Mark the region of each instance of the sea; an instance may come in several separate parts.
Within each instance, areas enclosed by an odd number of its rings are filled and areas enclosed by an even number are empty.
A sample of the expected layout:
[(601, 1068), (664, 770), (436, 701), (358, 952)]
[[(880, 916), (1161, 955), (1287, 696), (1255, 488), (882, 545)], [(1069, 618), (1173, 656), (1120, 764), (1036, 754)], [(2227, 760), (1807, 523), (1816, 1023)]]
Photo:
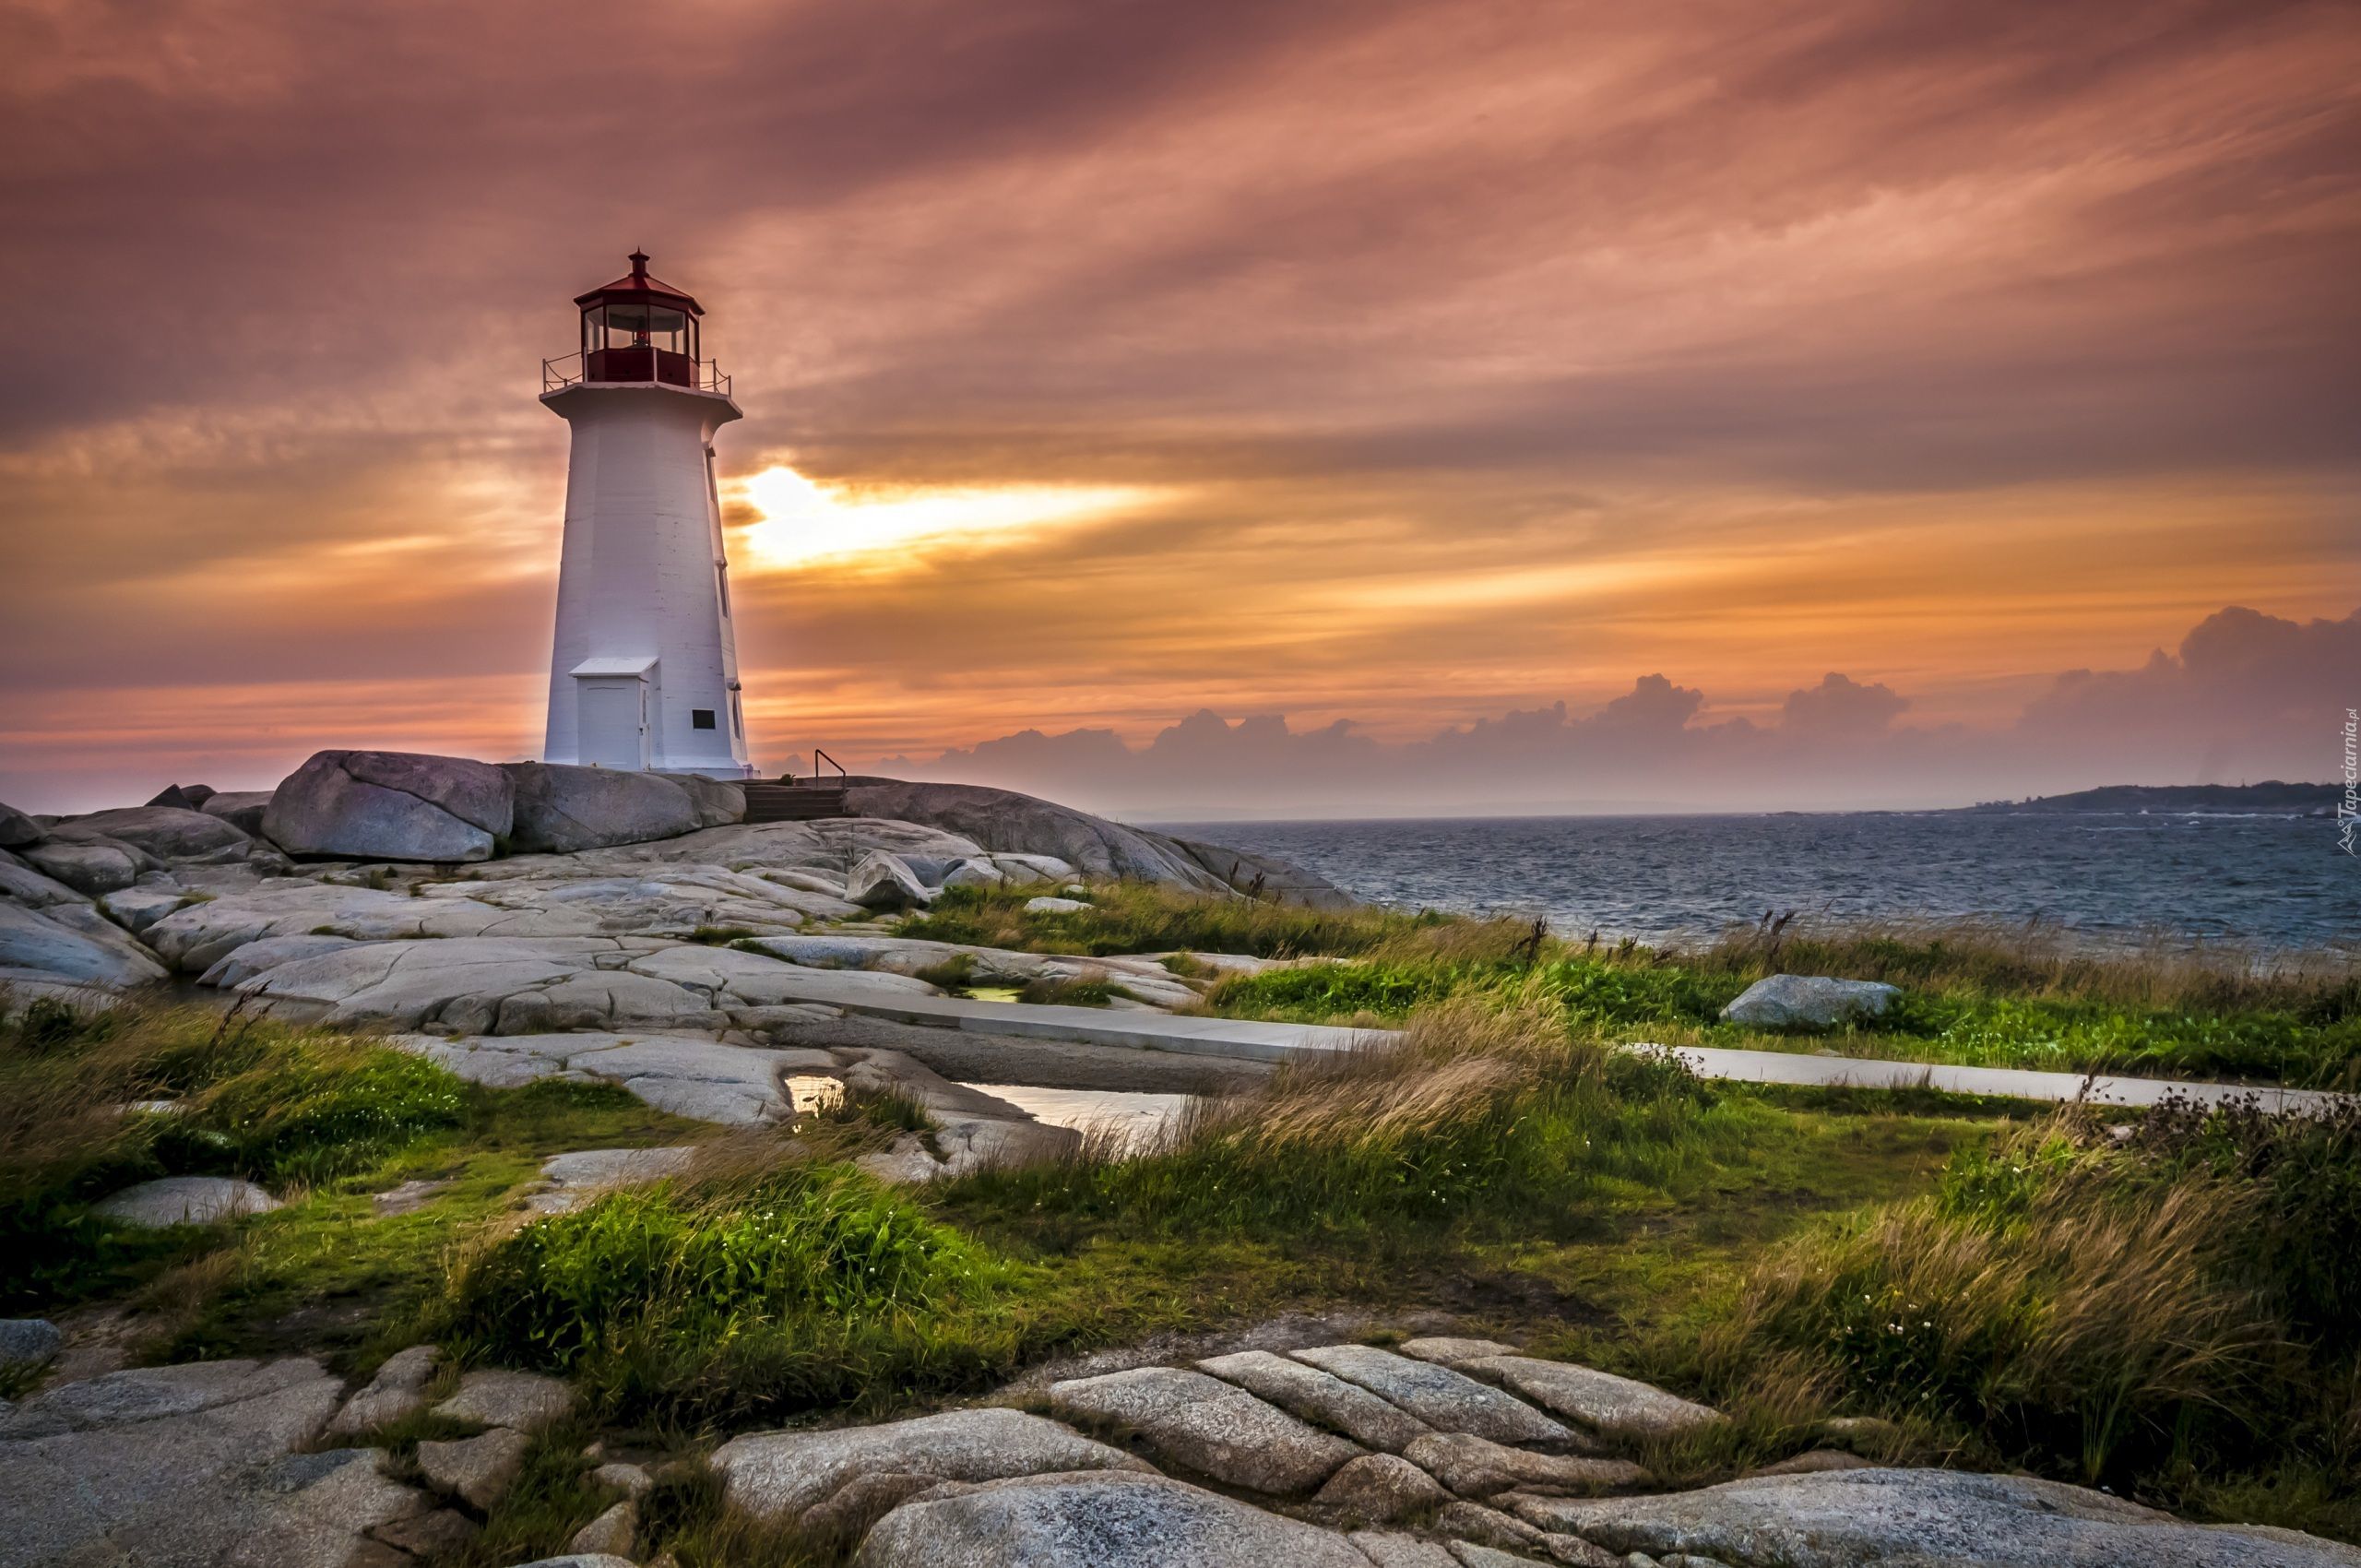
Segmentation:
[(1982, 812), (1450, 818), (1157, 825), (1166, 831), (1285, 858), (1365, 898), (1401, 908), (1544, 918), (1558, 935), (1658, 942), (1705, 939), (1774, 911), (1797, 910), (1797, 923), (1973, 919), (2015, 925), (2047, 925), (2097, 946), (2218, 941), (2264, 951), (2331, 948), (2361, 953), (2361, 861), (2339, 849), (2337, 822), (2324, 816), (2123, 813)]

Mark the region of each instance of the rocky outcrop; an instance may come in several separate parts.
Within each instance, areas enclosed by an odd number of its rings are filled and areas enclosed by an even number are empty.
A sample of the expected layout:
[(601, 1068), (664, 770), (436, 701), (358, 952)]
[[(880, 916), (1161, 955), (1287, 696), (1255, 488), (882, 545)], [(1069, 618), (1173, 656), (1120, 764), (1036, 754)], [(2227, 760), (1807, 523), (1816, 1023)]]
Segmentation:
[(243, 859), (252, 845), (251, 837), (227, 819), (192, 807), (154, 804), (104, 811), (63, 823), (52, 831), (52, 839), (61, 842), (94, 842), (130, 846), (162, 862)]
[(865, 817), (885, 817), (938, 827), (971, 839), (984, 849), (1053, 855), (1091, 878), (1126, 878), (1212, 892), (1240, 890), (1261, 879), (1260, 891), (1292, 902), (1331, 907), (1352, 904), (1351, 897), (1306, 871), (1267, 858), (1225, 849), (1124, 826), (1017, 792), (977, 786), (863, 778), (848, 790), (847, 808)]
[(224, 1360), (123, 1372), (59, 1385), (0, 1412), (0, 1568), (116, 1562), (162, 1568), (325, 1568), (369, 1560), (368, 1531), (429, 1510), (426, 1496), (386, 1477), (375, 1450), (348, 1448), (303, 1454), (339, 1399), (341, 1384), (308, 1358), (278, 1361)]
[(0, 849), (11, 849), (32, 844), (45, 836), (46, 829), (26, 814), (0, 802)]
[(39, 986), (96, 986), (121, 989), (164, 980), (168, 970), (146, 949), (83, 901), (61, 901), (38, 911), (11, 901), (0, 900), (0, 985), (30, 983)]
[(532, 1433), (566, 1418), (574, 1408), (574, 1394), (564, 1381), (544, 1375), (495, 1369), (479, 1369), (467, 1372), (456, 1393), (433, 1408), (433, 1413), (445, 1419)]
[(863, 856), (852, 868), (846, 879), (846, 897), (851, 902), (868, 909), (895, 910), (925, 906), (933, 897), (915, 870), (900, 857), (886, 850), (873, 850)]
[(704, 803), (680, 776), (537, 763), (503, 764), (514, 790), (514, 809), (509, 838), (516, 851), (564, 853), (672, 837), (743, 816), (742, 790), (738, 792), (737, 811), (730, 814), (706, 790)]
[(489, 860), (513, 826), (514, 791), (508, 775), (495, 766), (464, 759), (393, 752), (326, 751), (316, 754), (278, 788), (264, 818), (265, 836), (293, 855), (401, 861), (461, 862)]
[(252, 837), (263, 837), (263, 821), (273, 795), (273, 790), (217, 792), (207, 798), (199, 809), (207, 814), (221, 818)]
[(1882, 1016), (1900, 994), (1898, 988), (1880, 982), (1779, 974), (1755, 982), (1722, 1010), (1722, 1020), (1759, 1028), (1826, 1030)]
[(143, 873), (161, 869), (160, 862), (132, 846), (93, 838), (77, 840), (51, 837), (24, 848), (18, 852), (31, 868), (89, 897), (134, 886)]
[(2194, 1526), (2107, 1494), (2039, 1479), (1923, 1469), (1867, 1469), (1736, 1481), (1691, 1492), (1596, 1500), (1519, 1498), (1513, 1511), (1541, 1529), (1573, 1533), (1618, 1552), (1683, 1553), (1745, 1568), (1805, 1562), (1823, 1568), (1869, 1568), (1888, 1562), (1919, 1568), (2353, 1568), (2361, 1556), (2350, 1548), (2286, 1531)]

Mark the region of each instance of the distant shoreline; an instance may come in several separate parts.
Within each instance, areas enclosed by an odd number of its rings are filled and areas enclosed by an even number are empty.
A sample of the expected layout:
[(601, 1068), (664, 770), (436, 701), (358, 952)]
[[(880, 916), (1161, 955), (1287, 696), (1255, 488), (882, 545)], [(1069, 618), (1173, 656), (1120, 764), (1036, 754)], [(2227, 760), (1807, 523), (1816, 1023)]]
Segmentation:
[(2199, 812), (2211, 814), (2332, 816), (2343, 793), (2341, 785), (2268, 781), (2254, 784), (2170, 786), (2114, 785), (2053, 796), (2031, 797), (2019, 801), (1987, 802), (1952, 810), (1977, 814), (2170, 813)]

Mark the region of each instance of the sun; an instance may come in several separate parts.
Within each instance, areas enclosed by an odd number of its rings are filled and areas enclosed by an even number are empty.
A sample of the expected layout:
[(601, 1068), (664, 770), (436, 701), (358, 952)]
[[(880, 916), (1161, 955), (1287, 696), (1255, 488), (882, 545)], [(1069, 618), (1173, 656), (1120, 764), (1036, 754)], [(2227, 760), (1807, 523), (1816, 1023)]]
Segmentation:
[(1137, 506), (1157, 493), (1145, 488), (1116, 486), (1007, 486), (1003, 487), (859, 489), (824, 486), (784, 464), (771, 466), (740, 482), (741, 495), (762, 516), (741, 535), (754, 564), (787, 568), (836, 561), (877, 565), (936, 552), (995, 547), (1016, 543), (1054, 528), (1089, 521)]

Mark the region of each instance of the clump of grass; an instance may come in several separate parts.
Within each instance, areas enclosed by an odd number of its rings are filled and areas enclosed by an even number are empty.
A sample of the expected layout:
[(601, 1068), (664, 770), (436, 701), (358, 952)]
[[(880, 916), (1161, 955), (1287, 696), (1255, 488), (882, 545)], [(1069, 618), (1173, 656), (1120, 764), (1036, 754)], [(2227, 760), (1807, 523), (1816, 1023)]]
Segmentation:
[(1010, 1266), (895, 1194), (845, 1166), (744, 1159), (685, 1181), (614, 1193), (572, 1213), (538, 1219), (492, 1241), (460, 1261), (448, 1282), (445, 1329), (475, 1353), (573, 1373), (618, 1409), (636, 1416), (697, 1421), (790, 1413), (970, 1383), (1010, 1360), (1015, 1339), (1003, 1302), (1016, 1280)]
[(966, 995), (976, 981), (974, 958), (971, 954), (960, 951), (935, 964), (915, 971), (916, 978), (953, 995)]
[(1735, 1311), (1707, 1340), (1703, 1359), (1733, 1391), (1765, 1369), (1803, 1370), (1846, 1408), (1909, 1420), (1941, 1445), (1977, 1462), (2021, 1464), (2200, 1509), (2214, 1504), (2347, 1538), (2361, 1533), (2361, 1501), (2353, 1483), (2361, 1455), (2361, 1110), (2319, 1118), (2267, 1118), (2252, 1106), (2200, 1107), (2182, 1101), (2148, 1114), (2122, 1145), (2082, 1111), (1952, 1158), (1935, 1193), (1790, 1243), (1755, 1271)]
[(1120, 1160), (1095, 1147), (1069, 1164), (979, 1175), (959, 1190), (960, 1199), (1021, 1214), (1034, 1209), (1121, 1222), (1133, 1230), (1337, 1236), (1450, 1221), (1472, 1214), (1569, 1217), (1616, 1160), (1644, 1111), (1637, 1096), (1682, 1095), (1695, 1082), (1682, 1070), (1635, 1064), (1625, 1083), (1635, 1099), (1622, 1099), (1599, 1046), (1570, 1040), (1548, 1004), (1529, 996), (1504, 1004), (1461, 997), (1418, 1016), (1396, 1043), (1342, 1054), (1335, 1063), (1287, 1065), (1245, 1093), (1196, 1100), (1145, 1153)]
[(1104, 976), (1038, 976), (1026, 982), (1017, 992), (1017, 1001), (1029, 1004), (1105, 1007), (1119, 994), (1127, 994)]

